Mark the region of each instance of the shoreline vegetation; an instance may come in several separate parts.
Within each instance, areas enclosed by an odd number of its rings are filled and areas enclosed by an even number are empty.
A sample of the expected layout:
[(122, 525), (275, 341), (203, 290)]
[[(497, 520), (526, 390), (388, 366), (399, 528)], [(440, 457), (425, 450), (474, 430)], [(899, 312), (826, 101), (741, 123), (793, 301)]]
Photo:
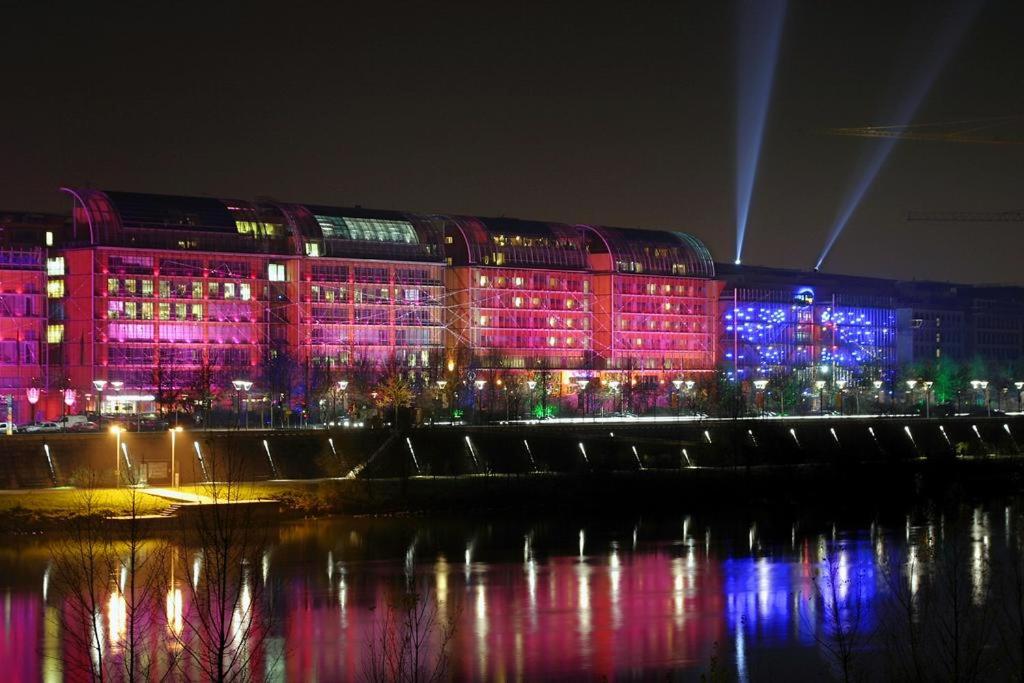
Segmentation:
[[(229, 504), (260, 502), (262, 519), (286, 521), (304, 518), (488, 511), (493, 512), (566, 509), (604, 511), (674, 507), (779, 507), (813, 505), (856, 507), (884, 507), (926, 498), (952, 499), (1018, 493), (1024, 489), (1024, 457), (993, 456), (962, 458), (939, 463), (923, 459), (890, 463), (866, 462), (838, 465), (834, 463), (567, 473), (542, 472), (517, 475), (476, 475), (374, 479), (328, 479), (239, 482)], [(142, 517), (154, 532), (175, 527), (176, 516), (191, 505), (160, 494), (169, 488), (61, 488), (0, 491), (0, 534), (53, 533), (57, 535), (72, 522), (88, 515), (116, 524), (117, 518), (132, 514)], [(210, 502), (211, 485), (187, 485), (173, 491)], [(91, 500), (86, 514), (80, 505), (85, 494)]]

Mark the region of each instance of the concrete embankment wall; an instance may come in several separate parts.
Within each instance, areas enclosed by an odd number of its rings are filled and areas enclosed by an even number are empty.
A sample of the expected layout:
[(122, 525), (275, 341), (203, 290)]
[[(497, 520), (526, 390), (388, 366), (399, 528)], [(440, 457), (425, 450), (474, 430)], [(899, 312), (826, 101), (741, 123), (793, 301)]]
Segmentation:
[[(921, 418), (749, 420), (702, 422), (545, 424), (473, 427), (422, 427), (395, 434), (387, 430), (277, 431), (185, 431), (176, 436), (176, 456), (182, 484), (204, 480), (203, 468), (194, 446), (197, 442), (209, 476), (242, 480), (303, 479), (340, 476), (369, 459), (362, 471), (363, 478), (386, 478), (422, 475), (520, 474), (529, 472), (586, 473), (639, 470), (676, 470), (688, 466), (723, 468), (863, 462), (894, 463), (923, 458), (939, 462), (959, 455), (1020, 454), (1017, 438), (1024, 438), (1024, 417), (950, 418), (925, 420)], [(43, 434), (0, 437), (0, 487), (29, 487), (80, 482), (85, 471), (112, 482), (117, 441), (112, 433), (89, 434)], [(166, 432), (121, 434), (132, 465), (145, 473), (148, 484), (170, 484), (171, 436)], [(49, 446), (51, 469), (43, 445)]]

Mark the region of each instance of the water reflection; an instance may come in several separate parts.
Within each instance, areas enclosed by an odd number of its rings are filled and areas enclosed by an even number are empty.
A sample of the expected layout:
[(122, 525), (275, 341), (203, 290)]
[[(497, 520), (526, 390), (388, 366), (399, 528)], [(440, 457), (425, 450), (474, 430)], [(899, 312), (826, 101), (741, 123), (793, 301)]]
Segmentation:
[[(281, 526), (270, 544), (241, 565), (236, 591), (230, 595), (225, 655), (286, 680), (358, 680), (365, 665), (366, 644), (396, 597), (415, 589), (436, 612), (438, 623), (456, 626), (450, 645), (453, 678), (457, 680), (583, 678), (643, 679), (675, 671), (694, 678), (707, 671), (714, 653), (738, 679), (819, 677), (826, 656), (824, 644), (846, 629), (877, 630), (893, 594), (905, 591), (917, 616), (942, 588), (943, 565), (959, 537), (963, 539), (964, 594), (978, 610), (994, 598), (993, 566), (1005, 553), (1019, 508), (1002, 504), (949, 515), (927, 511), (857, 525), (770, 518), (714, 521), (696, 515), (644, 520), (642, 538), (639, 521), (553, 520), (478, 522), (459, 520), (335, 520)], [(97, 671), (125, 660), (133, 613), (147, 633), (147, 646), (165, 653), (159, 661), (169, 665), (195, 635), (201, 599), (197, 589), (210, 590), (210, 556), (178, 547), (164, 559), (167, 572), (153, 601), (140, 600), (124, 559), (118, 557), (94, 611), (76, 613), (75, 598), (54, 579), (53, 549), (44, 543), (25, 543), (0, 554), (0, 575), (5, 583), (0, 643), (0, 667), (14, 680), (59, 680), (76, 660)], [(201, 679), (197, 665), (182, 657), (176, 663)], [(438, 648), (439, 638), (431, 634), (429, 647)]]

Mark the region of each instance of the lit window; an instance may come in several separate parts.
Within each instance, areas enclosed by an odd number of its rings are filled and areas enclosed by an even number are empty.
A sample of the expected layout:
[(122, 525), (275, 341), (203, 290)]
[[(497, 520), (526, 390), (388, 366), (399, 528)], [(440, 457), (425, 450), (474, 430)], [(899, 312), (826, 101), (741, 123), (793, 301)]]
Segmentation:
[(486, 287), (488, 283), (488, 279), (486, 275), (481, 275), (479, 278), (479, 286), (484, 287)]
[(47, 275), (52, 276), (61, 276), (65, 275), (65, 266), (64, 257), (60, 257), (47, 258)]
[(521, 277), (515, 277), (514, 280), (514, 285), (517, 287), (521, 287), (523, 284), (523, 278)]
[(305, 247), (305, 251), (307, 256), (312, 257), (320, 257), (319, 244), (316, 242), (306, 242)]
[(62, 343), (64, 335), (64, 324), (52, 324), (47, 326), (47, 342), (53, 344)]
[(162, 302), (158, 304), (158, 314), (159, 320), (164, 321), (169, 320), (170, 316), (170, 304)]
[(153, 280), (142, 280), (142, 295), (148, 297), (153, 297)]
[(235, 283), (224, 283), (224, 299), (231, 299), (235, 298)]
[(117, 278), (108, 278), (107, 286), (108, 294), (113, 293), (117, 293), (119, 290), (119, 283)]
[(284, 264), (274, 263), (270, 263), (268, 266), (268, 280), (272, 282), (286, 282), (286, 272)]
[(153, 320), (153, 306), (152, 302), (143, 302), (141, 306), (141, 315), (142, 319), (147, 320)]
[(251, 288), (250, 284), (246, 283), (240, 283), (239, 287), (240, 297), (243, 301), (249, 301), (251, 298)]
[(53, 247), (53, 231), (45, 231), (45, 246), (49, 247)]
[(56, 279), (54, 280), (49, 280), (47, 284), (47, 294), (48, 298), (60, 298), (64, 296), (64, 281), (61, 279)]
[(521, 307), (523, 302), (523, 298), (518, 296), (513, 298), (513, 306), (517, 308)]
[(556, 343), (556, 337), (552, 336), (548, 338), (548, 345), (553, 347)]
[(488, 320), (487, 316), (480, 316), (480, 325), (483, 326), (487, 325), (488, 321)]

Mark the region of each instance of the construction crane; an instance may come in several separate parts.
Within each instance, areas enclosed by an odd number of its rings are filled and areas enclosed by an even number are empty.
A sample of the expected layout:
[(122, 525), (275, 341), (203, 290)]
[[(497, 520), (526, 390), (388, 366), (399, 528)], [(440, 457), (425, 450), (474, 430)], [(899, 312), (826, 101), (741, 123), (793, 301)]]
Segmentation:
[(1024, 211), (1016, 210), (1012, 211), (998, 211), (994, 212), (976, 211), (909, 211), (906, 216), (907, 222), (989, 222), (994, 223), (1017, 222), (1024, 222)]
[(990, 130), (1011, 122), (1024, 120), (1024, 116), (1017, 115), (983, 119), (974, 119), (939, 123), (871, 126), (831, 128), (823, 130), (824, 134), (839, 136), (870, 138), (892, 138), (907, 140), (999, 145), (1024, 145), (1024, 137), (1000, 135), (981, 135), (980, 131)]

